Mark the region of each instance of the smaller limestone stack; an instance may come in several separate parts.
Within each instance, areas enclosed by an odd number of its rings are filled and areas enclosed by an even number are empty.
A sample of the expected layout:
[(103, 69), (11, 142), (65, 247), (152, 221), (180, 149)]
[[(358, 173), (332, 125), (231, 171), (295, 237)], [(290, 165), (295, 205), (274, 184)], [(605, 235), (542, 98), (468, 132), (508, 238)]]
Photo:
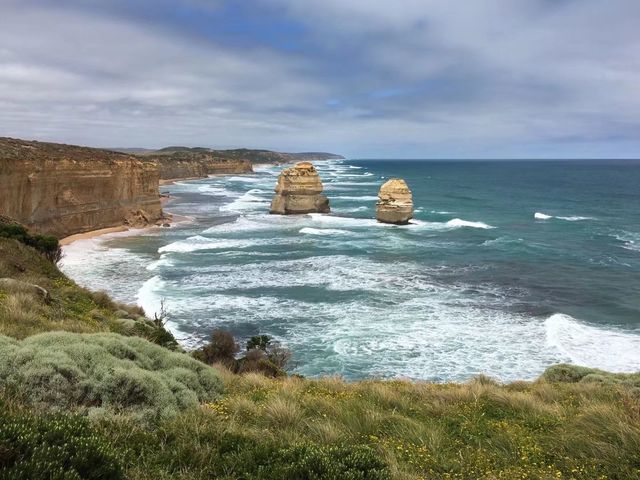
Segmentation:
[(283, 170), (279, 177), (275, 190), (276, 194), (272, 201), (270, 213), (283, 215), (294, 214), (319, 213), (327, 213), (330, 211), (329, 202), (326, 196), (322, 195), (323, 186), (319, 176), (314, 166), (309, 162), (300, 162), (293, 167)]
[(413, 218), (413, 206), (412, 193), (403, 179), (391, 179), (381, 186), (378, 196), (379, 199), (376, 205), (377, 209), (376, 213), (376, 217), (379, 222), (402, 225), (409, 223), (409, 220)]

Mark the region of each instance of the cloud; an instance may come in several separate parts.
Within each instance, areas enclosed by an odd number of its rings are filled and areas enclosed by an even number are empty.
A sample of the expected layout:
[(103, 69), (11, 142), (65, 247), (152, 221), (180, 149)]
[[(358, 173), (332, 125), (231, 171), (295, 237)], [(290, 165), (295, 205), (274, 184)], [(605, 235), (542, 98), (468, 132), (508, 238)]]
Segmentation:
[(439, 0), (399, 0), (393, 3), (358, 0), (254, 0), (241, 4), (220, 0), (146, 0), (105, 2), (72, 0), (9, 0), (0, 19), (0, 132), (10, 135), (106, 146), (157, 146), (176, 143), (219, 146), (256, 146), (293, 150), (324, 149), (362, 156), (467, 157), (530, 156), (637, 156), (640, 101), (640, 35), (637, 31), (640, 8), (638, 1), (554, 0), (480, 0), (461, 4)]

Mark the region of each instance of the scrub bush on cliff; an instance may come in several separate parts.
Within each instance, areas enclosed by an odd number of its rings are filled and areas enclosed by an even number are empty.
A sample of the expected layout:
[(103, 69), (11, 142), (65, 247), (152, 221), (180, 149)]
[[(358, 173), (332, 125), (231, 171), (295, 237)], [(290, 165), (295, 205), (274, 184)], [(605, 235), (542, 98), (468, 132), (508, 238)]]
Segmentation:
[(124, 337), (114, 334), (77, 334), (62, 332), (55, 332), (37, 335), (18, 341), (0, 336), (0, 383), (7, 390), (28, 403), (51, 410), (79, 409), (91, 415), (103, 415), (107, 413), (124, 413), (149, 423), (174, 416), (178, 411), (217, 399), (223, 389), (221, 381), (214, 370), (184, 354), (175, 353), (136, 337)]
[(62, 256), (62, 250), (56, 237), (41, 235), (31, 235), (23, 225), (8, 223), (0, 223), (0, 237), (15, 239), (26, 245), (33, 247), (45, 256), (49, 261), (55, 264), (61, 260)]
[(231, 333), (221, 329), (217, 329), (212, 332), (211, 341), (193, 354), (195, 358), (209, 365), (216, 363), (220, 363), (224, 365), (232, 371), (236, 371), (236, 360), (235, 356), (239, 350), (239, 347)]
[(277, 377), (286, 375), (285, 368), (291, 357), (291, 351), (267, 335), (260, 335), (252, 337), (247, 342), (245, 355), (240, 358), (235, 358), (240, 348), (231, 333), (222, 329), (217, 329), (212, 333), (211, 341), (192, 354), (195, 358), (210, 365), (220, 363), (236, 373), (258, 372), (270, 377)]

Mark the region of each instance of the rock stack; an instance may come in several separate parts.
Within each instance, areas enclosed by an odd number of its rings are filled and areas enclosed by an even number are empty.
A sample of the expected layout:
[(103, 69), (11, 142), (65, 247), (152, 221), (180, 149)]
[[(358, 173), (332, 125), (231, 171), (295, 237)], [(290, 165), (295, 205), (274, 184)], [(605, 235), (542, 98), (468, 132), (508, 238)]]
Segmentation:
[(330, 211), (328, 199), (322, 194), (323, 186), (319, 176), (314, 166), (309, 162), (300, 162), (293, 167), (283, 170), (279, 177), (275, 190), (276, 194), (273, 199), (271, 204), (270, 213), (285, 215), (289, 214), (326, 213)]
[(402, 225), (408, 224), (410, 219), (413, 218), (413, 206), (412, 193), (403, 179), (391, 179), (381, 186), (378, 196), (379, 199), (376, 205), (376, 217), (379, 222)]

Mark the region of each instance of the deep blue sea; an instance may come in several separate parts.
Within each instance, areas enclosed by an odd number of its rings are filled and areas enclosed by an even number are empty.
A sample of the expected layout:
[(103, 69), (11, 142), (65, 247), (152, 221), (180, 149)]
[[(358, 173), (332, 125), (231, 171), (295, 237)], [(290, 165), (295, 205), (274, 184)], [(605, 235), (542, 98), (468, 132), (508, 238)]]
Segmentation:
[[(552, 363), (568, 362), (616, 371), (640, 371), (640, 162), (608, 161), (489, 162), (485, 161), (316, 161), (333, 213), (282, 217), (267, 214), (280, 167), (258, 167), (254, 175), (216, 177), (161, 187), (173, 196), (166, 210), (190, 218), (171, 227), (112, 235), (76, 242), (65, 249), (64, 271), (84, 286), (108, 291), (120, 300), (139, 303), (152, 315), (164, 298), (170, 314), (169, 327), (186, 346), (196, 346), (216, 328), (230, 329), (240, 340), (256, 334), (270, 334), (294, 351), (294, 372), (310, 376), (339, 374), (350, 380), (369, 377), (402, 377), (439, 381), (461, 381), (483, 372), (504, 381), (534, 378)], [(410, 226), (392, 226), (375, 223), (375, 202), (379, 186), (390, 177), (404, 177), (414, 194), (415, 220)]]

